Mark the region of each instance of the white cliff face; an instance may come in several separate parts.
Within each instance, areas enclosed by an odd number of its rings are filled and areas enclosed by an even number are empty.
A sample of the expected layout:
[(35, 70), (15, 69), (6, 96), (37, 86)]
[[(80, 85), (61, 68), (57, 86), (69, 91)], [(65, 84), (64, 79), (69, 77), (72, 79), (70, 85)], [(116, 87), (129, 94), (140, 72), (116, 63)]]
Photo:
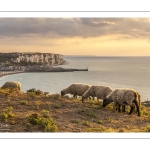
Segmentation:
[(43, 63), (50, 65), (61, 64), (63, 61), (63, 55), (56, 54), (52, 54), (48, 53), (46, 54), (42, 53), (44, 54), (40, 53), (34, 53), (30, 54), (26, 53), (20, 53), (18, 57), (15, 59), (13, 59), (13, 62), (18, 63), (22, 62), (22, 61), (24, 62)]

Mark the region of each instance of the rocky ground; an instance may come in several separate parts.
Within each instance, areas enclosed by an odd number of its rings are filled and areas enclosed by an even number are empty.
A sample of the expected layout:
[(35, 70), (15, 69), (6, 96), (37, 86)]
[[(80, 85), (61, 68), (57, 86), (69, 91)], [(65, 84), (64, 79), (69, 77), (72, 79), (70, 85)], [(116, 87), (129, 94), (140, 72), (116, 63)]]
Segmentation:
[(150, 132), (150, 107), (141, 106), (141, 117), (137, 116), (136, 112), (129, 116), (127, 113), (112, 112), (112, 105), (109, 105), (105, 108), (102, 107), (102, 102), (98, 102), (97, 100), (88, 100), (83, 104), (80, 99), (76, 100), (67, 96), (63, 97), (57, 94), (45, 96), (44, 94), (38, 95), (32, 92), (28, 94), (17, 91), (4, 90), (0, 90), (0, 132)]

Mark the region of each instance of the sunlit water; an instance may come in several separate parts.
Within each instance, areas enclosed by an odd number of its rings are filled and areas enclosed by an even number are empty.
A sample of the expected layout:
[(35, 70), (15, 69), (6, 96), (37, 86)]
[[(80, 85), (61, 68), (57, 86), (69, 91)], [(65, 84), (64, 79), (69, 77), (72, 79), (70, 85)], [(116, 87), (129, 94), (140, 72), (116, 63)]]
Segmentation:
[(0, 85), (3, 85), (5, 82), (10, 81), (18, 81), (22, 83), (22, 89), (25, 93), (28, 89), (34, 88), (49, 92), (50, 94), (59, 93), (63, 89), (69, 86), (70, 84), (75, 83), (84, 83), (94, 85), (104, 85), (112, 87), (113, 89), (118, 88), (132, 88), (136, 90), (141, 94), (142, 100), (150, 100), (150, 57), (67, 57), (67, 55), (64, 59), (68, 62), (64, 65), (61, 65), (61, 67), (70, 68), (79, 68), (83, 69), (88, 67), (89, 71), (64, 72), (34, 73), (24, 73), (4, 76), (0, 78)]

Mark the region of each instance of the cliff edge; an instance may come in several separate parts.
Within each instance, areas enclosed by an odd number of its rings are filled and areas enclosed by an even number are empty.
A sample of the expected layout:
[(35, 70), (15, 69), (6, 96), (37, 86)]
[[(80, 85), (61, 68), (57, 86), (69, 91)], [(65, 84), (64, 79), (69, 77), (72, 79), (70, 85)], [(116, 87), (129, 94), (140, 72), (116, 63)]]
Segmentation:
[(16, 65), (26, 66), (27, 65), (49, 65), (53, 66), (54, 65), (60, 65), (64, 62), (63, 55), (58, 54), (46, 53), (37, 53), (31, 52), (25, 53), (27, 52), (23, 53), (14, 52), (12, 53), (0, 53), (0, 64), (7, 65), (7, 66)]

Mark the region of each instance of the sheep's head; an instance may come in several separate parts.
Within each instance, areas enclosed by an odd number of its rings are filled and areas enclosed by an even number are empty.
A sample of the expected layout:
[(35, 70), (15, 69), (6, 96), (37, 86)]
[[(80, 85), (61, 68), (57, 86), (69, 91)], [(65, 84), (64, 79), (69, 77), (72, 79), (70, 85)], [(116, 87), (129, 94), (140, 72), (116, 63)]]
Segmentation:
[(64, 90), (61, 91), (61, 96), (64, 96), (66, 94)]
[(111, 101), (109, 101), (106, 97), (103, 101), (103, 107), (107, 107), (106, 106), (111, 103)]

